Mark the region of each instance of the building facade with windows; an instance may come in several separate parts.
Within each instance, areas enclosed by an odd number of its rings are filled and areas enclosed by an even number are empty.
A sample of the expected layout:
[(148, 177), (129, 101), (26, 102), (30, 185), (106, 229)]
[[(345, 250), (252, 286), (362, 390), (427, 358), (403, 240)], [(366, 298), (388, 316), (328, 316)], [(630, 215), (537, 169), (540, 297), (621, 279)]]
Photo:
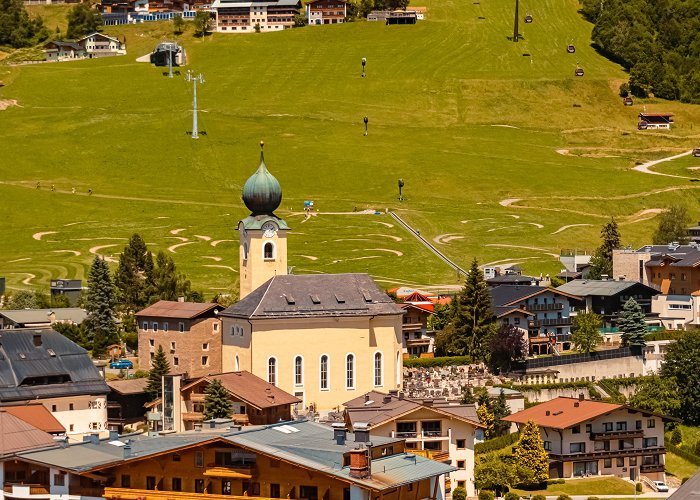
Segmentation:
[(246, 1), (238, 0), (215, 0), (210, 7), (215, 16), (215, 31), (223, 33), (248, 33), (281, 31), (292, 28), (294, 24), (294, 18), (299, 12), (301, 5), (299, 0)]
[(215, 303), (193, 303), (162, 300), (140, 311), (136, 315), (139, 328), (139, 364), (141, 369), (148, 370), (159, 346), (166, 352), (172, 372), (183, 373), (192, 378), (221, 372), (221, 323), (217, 315), (223, 308)]
[(346, 2), (343, 0), (313, 0), (305, 4), (307, 22), (310, 25), (335, 24), (343, 23), (347, 14)]
[(532, 420), (539, 426), (542, 439), (550, 458), (550, 478), (566, 478), (602, 475), (612, 475), (638, 482), (641, 475), (653, 480), (665, 480), (665, 467), (664, 423), (672, 418), (628, 406), (573, 398), (559, 397), (505, 417), (504, 420), (516, 423), (519, 427)]
[(440, 400), (429, 400), (407, 399), (401, 392), (392, 391), (388, 394), (372, 391), (345, 403), (345, 419), (346, 427), (351, 429), (355, 426), (366, 426), (371, 436), (405, 439), (405, 451), (451, 465), (456, 468), (449, 476), (451, 488), (460, 487), (465, 488), (468, 497), (476, 496), (474, 482), (474, 440), (477, 429), (485, 428), (478, 420), (475, 406)]
[(273, 175), (268, 171), (261, 152), (259, 169), (246, 181), (243, 190), (243, 201), (252, 214), (239, 222), (241, 277), (241, 300), (220, 313), (222, 321), (222, 371), (248, 371), (302, 400), (305, 408), (326, 412), (336, 408), (354, 395), (376, 389), (384, 391), (400, 388), (402, 377), (402, 318), (404, 311), (365, 274), (287, 275), (287, 223), (274, 214), (282, 199), (281, 187)]

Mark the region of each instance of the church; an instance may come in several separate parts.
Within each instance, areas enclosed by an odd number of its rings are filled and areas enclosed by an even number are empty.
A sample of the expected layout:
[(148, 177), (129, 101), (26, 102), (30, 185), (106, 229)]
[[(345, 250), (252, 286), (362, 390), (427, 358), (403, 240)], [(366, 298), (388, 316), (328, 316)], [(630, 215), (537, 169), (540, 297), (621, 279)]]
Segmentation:
[(288, 274), (287, 255), (287, 223), (273, 213), (281, 204), (282, 193), (279, 181), (267, 170), (261, 149), (259, 169), (245, 182), (242, 197), (245, 205), (252, 213), (238, 223), (240, 262), (240, 301), (220, 313), (222, 324), (222, 367), (224, 371), (246, 370), (302, 400), (304, 408), (312, 408), (322, 414), (339, 408), (343, 402), (370, 391), (386, 392), (402, 387), (402, 358), (401, 349), (403, 309), (381, 290), (367, 274), (326, 274), (298, 275)]

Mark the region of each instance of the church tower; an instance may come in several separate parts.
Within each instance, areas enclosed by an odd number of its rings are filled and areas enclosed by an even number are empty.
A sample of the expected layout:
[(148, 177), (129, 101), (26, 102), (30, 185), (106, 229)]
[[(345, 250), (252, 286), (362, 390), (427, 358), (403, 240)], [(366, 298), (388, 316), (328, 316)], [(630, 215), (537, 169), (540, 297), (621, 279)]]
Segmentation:
[(287, 237), (286, 233), (289, 229), (285, 221), (274, 214), (282, 199), (282, 192), (279, 182), (267, 169), (264, 160), (263, 149), (264, 144), (261, 140), (260, 164), (257, 170), (246, 182), (243, 188), (242, 197), (244, 204), (252, 213), (237, 224), (240, 235), (239, 259), (240, 279), (240, 300), (274, 276), (287, 274)]

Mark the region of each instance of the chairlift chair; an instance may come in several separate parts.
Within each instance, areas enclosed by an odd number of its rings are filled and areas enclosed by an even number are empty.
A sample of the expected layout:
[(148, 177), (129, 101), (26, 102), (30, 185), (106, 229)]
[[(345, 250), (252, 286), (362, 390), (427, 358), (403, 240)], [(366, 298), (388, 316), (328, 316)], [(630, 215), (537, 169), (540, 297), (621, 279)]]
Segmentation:
[(632, 106), (633, 104), (633, 99), (630, 97), (628, 96), (623, 99), (623, 101), (625, 106)]
[(575, 53), (575, 46), (573, 44), (569, 44), (567, 47), (567, 52), (570, 53)]
[(524, 19), (525, 23), (531, 23), (533, 22), (533, 18), (532, 15), (528, 15), (530, 14), (526, 15)]
[(584, 76), (584, 72), (583, 68), (579, 67), (577, 67), (575, 71), (575, 76), (579, 77)]
[(693, 151), (693, 156), (696, 157), (700, 157), (700, 148), (695, 148)]

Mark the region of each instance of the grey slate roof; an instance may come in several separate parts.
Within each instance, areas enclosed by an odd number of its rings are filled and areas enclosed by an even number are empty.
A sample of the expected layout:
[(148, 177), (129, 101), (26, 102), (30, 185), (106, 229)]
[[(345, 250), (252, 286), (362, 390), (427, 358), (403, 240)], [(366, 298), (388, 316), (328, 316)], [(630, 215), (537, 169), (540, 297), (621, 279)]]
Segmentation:
[(652, 256), (654, 257), (644, 265), (648, 266), (659, 265), (663, 259), (670, 258), (673, 262), (669, 265), (672, 267), (693, 267), (700, 263), (700, 250), (694, 249), (690, 251), (681, 253), (679, 252), (671, 252)]
[[(49, 450), (21, 453), (22, 458), (66, 470), (81, 472), (107, 467), (128, 460), (142, 459), (151, 455), (216, 440), (222, 440), (264, 454), (275, 457), (376, 490), (384, 490), (437, 475), (449, 473), (458, 469), (449, 465), (407, 453), (402, 453), (371, 461), (371, 478), (364, 479), (350, 478), (349, 466), (343, 467), (343, 454), (357, 447), (353, 433), (347, 433), (347, 442), (343, 445), (338, 445), (333, 437), (334, 430), (321, 424), (305, 421), (294, 421), (264, 426), (251, 426), (239, 431), (226, 430), (207, 432), (192, 432), (153, 437), (147, 437), (142, 435), (130, 437), (131, 458), (125, 459), (123, 446), (103, 440), (98, 443), (87, 442)], [(389, 445), (403, 440), (372, 436), (372, 442), (375, 447)], [(128, 438), (122, 437), (120, 441), (124, 444)]]
[(315, 274), (313, 275), (286, 275), (273, 277), (239, 302), (221, 312), (220, 316), (250, 319), (307, 317), (364, 316), (391, 315), (401, 315), (405, 312), (365, 274)]
[(696, 473), (676, 490), (667, 500), (700, 500), (700, 473)]
[[(62, 335), (52, 330), (22, 329), (0, 330), (0, 402), (75, 395), (90, 395), (107, 394), (110, 390), (104, 381), (85, 350)], [(60, 383), (40, 383), (47, 377), (56, 377), (67, 381)], [(41, 346), (35, 346), (34, 337), (37, 333), (41, 335)]]
[(502, 285), (490, 289), (491, 300), (494, 307), (500, 307), (507, 306), (519, 300), (537, 293), (547, 290), (548, 287), (524, 285)]
[(636, 286), (640, 286), (648, 288), (655, 293), (661, 293), (636, 281), (618, 280), (586, 280), (580, 279), (574, 280), (557, 287), (557, 290), (565, 292), (573, 295), (584, 296), (613, 296), (623, 292), (629, 288)]
[(53, 312), (55, 316), (55, 321), (61, 322), (68, 321), (79, 324), (86, 318), (87, 314), (85, 310), (78, 308), (57, 308), (55, 309), (31, 309), (9, 310), (0, 310), (0, 315), (14, 323), (22, 325), (29, 324), (46, 324), (50, 323), (49, 315)]

